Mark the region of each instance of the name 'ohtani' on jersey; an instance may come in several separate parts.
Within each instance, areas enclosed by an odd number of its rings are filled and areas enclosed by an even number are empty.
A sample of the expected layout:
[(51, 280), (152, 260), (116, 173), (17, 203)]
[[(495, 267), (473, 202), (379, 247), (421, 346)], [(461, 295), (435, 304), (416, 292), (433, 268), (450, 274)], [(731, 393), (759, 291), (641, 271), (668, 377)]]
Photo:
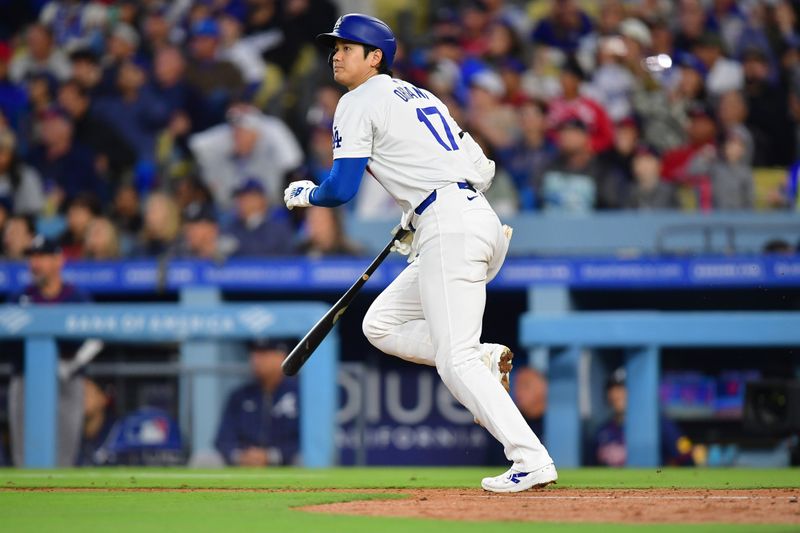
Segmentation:
[(414, 86), (400, 86), (393, 91), (395, 95), (396, 95), (405, 102), (408, 102), (409, 100), (416, 99), (420, 98), (429, 99), (428, 94), (424, 91)]

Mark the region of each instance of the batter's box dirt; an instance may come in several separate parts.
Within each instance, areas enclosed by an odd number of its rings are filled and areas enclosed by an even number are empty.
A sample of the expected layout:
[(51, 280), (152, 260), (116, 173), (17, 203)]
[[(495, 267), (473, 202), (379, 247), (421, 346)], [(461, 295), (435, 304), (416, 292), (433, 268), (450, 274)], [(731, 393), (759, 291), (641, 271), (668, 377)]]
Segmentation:
[(383, 516), (478, 521), (504, 521), (627, 523), (699, 523), (800, 524), (800, 489), (720, 490), (657, 489), (625, 490), (563, 489), (556, 488), (512, 494), (493, 494), (478, 490), (442, 489), (391, 490), (392, 493), (408, 495), (407, 499), (356, 501), (310, 506), (300, 509), (309, 512), (369, 516)]

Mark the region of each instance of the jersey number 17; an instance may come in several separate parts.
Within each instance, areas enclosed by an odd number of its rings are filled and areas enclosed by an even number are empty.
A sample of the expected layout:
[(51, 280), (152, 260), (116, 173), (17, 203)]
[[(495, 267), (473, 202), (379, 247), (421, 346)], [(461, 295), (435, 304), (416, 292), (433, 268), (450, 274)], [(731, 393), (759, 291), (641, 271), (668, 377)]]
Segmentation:
[[(417, 108), (417, 116), (419, 121), (425, 124), (438, 143), (448, 151), (453, 151), (459, 149), (451, 130), (440, 110), (434, 106), (423, 108)], [(438, 115), (447, 138), (447, 143), (440, 133), (431, 121), (429, 117)]]

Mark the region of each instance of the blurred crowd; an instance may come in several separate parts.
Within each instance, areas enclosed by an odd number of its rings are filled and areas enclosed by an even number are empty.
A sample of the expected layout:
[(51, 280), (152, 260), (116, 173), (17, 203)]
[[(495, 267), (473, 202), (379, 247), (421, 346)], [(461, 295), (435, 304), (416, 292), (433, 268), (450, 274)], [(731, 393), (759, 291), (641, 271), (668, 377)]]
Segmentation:
[[(325, 51), (313, 46), (314, 35), (329, 30), (343, 9), (370, 7), (370, 2), (315, 0), (62, 0), (0, 3), (0, 221), (3, 257), (19, 260), (44, 220), (64, 220), (58, 241), (67, 258), (197, 257), (217, 260), (249, 256), (358, 254), (360, 249), (344, 236), (340, 211), (315, 208), (288, 212), (280, 196), (287, 182), (296, 179), (324, 180), (332, 164), (331, 119), (343, 90), (332, 83)], [(496, 181), (487, 196), (501, 216), (534, 210), (582, 213), (603, 209), (753, 210), (756, 166), (786, 168), (786, 185), (770, 191), (767, 201), (774, 208), (794, 208), (797, 201), (798, 122), (800, 118), (800, 2), (785, 0), (532, 0), (429, 1), (415, 3), (414, 10), (383, 9), (400, 40), (393, 74), (432, 91), (447, 103), (454, 118), (478, 140), (497, 163)], [(399, 212), (378, 184), (366, 178), (353, 205), (345, 207), (362, 219), (399, 218)]]

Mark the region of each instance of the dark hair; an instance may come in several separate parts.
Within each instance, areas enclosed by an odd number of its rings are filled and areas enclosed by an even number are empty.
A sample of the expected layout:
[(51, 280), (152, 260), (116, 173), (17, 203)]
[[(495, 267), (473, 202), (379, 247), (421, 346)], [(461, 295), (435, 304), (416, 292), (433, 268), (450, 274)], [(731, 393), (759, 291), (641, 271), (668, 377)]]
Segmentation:
[[(383, 54), (377, 69), (379, 74), (386, 74), (393, 77), (393, 72), (386, 65), (385, 54)], [(364, 48), (364, 56), (365, 60), (369, 53), (374, 51), (378, 49), (378, 47), (366, 44), (361, 44)]]

